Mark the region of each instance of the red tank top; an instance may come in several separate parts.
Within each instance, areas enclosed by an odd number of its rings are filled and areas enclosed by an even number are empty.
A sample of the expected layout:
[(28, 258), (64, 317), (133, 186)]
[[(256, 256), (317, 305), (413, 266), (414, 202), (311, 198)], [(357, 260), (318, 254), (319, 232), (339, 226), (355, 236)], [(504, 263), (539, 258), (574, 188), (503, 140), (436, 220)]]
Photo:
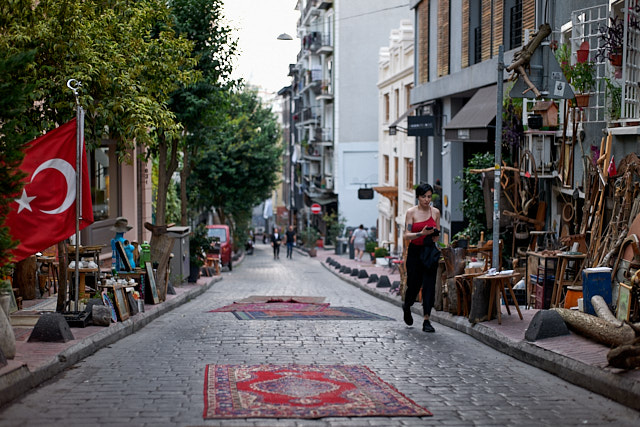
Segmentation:
[[(423, 221), (412, 224), (411, 232), (420, 232), (426, 226), (436, 227), (436, 222), (432, 217), (424, 221)], [(411, 244), (418, 245), (423, 245), (423, 242), (426, 237), (432, 238), (429, 236), (422, 236), (417, 238), (410, 241)]]

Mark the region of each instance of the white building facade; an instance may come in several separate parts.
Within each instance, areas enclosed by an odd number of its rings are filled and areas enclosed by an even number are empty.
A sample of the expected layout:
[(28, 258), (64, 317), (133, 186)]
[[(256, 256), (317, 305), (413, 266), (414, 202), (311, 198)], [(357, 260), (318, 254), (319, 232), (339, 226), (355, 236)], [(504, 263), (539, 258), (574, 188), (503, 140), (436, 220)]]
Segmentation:
[[(415, 181), (415, 138), (407, 135), (407, 117), (413, 110), (410, 104), (410, 94), (413, 87), (414, 77), (413, 69), (414, 63), (414, 36), (411, 21), (403, 20), (398, 28), (391, 31), (388, 47), (381, 48), (379, 56), (378, 107), (379, 121), (378, 170), (378, 184), (375, 190), (380, 195), (378, 199), (378, 242), (383, 245), (389, 245), (393, 251), (401, 252), (403, 244), (402, 237), (406, 211), (414, 205), (415, 197), (414, 189)], [(390, 132), (390, 124), (396, 129)]]

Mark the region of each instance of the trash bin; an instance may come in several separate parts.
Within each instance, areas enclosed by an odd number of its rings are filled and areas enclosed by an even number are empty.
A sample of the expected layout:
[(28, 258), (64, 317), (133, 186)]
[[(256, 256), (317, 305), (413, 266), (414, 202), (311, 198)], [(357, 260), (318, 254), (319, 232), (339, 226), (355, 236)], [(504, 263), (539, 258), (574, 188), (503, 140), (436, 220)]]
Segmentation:
[(346, 239), (344, 238), (338, 238), (340, 237), (336, 238), (335, 250), (335, 254), (337, 255), (341, 255), (344, 253), (346, 246)]

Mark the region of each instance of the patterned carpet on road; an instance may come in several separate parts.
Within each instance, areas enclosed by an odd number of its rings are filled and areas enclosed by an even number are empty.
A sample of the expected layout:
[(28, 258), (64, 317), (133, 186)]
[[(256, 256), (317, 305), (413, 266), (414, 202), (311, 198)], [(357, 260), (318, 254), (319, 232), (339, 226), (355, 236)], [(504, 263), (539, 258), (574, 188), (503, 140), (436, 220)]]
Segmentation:
[(328, 307), (320, 311), (280, 311), (268, 310), (246, 311), (234, 311), (233, 313), (239, 320), (395, 320), (389, 317), (380, 315), (360, 309), (348, 307)]
[(386, 383), (365, 366), (351, 365), (207, 365), (205, 372), (203, 419), (236, 418), (309, 418), (383, 416), (388, 417), (411, 416), (432, 416), (430, 412), (402, 394), (392, 386)]
[(275, 301), (271, 302), (239, 303), (238, 302), (216, 309), (209, 311), (212, 312), (233, 312), (240, 311), (244, 312), (265, 311), (290, 312), (314, 312), (321, 311), (329, 307), (329, 303), (311, 303), (289, 302), (284, 302)]

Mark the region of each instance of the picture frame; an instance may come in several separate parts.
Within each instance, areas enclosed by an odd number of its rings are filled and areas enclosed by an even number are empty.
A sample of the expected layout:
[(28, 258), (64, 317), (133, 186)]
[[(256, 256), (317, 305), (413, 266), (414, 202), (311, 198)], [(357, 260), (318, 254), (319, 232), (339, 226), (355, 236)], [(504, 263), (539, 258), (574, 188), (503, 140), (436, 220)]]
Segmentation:
[(135, 299), (133, 295), (133, 290), (131, 289), (126, 291), (126, 297), (128, 304), (131, 316), (137, 315), (139, 311), (138, 308), (137, 302)]
[(623, 321), (628, 321), (629, 319), (631, 304), (631, 297), (632, 287), (624, 283), (619, 283), (618, 300), (617, 299), (616, 319)]
[(111, 313), (111, 319), (113, 323), (117, 323), (117, 316), (115, 307), (114, 307), (113, 303), (105, 291), (104, 293), (103, 291), (102, 296), (103, 304), (107, 307), (108, 307)]
[(116, 240), (115, 243), (118, 254), (119, 260), (120, 260), (125, 271), (129, 272), (134, 270), (134, 267), (132, 267), (127, 256), (125, 251), (124, 248), (123, 242), (119, 240)]
[(156, 286), (154, 273), (153, 268), (151, 262), (146, 262), (145, 265), (146, 272), (145, 279), (145, 296), (145, 303), (159, 304), (159, 299)]
[(115, 303), (120, 321), (127, 320), (130, 316), (128, 307), (126, 299), (125, 290), (123, 287), (114, 287), (114, 295)]

